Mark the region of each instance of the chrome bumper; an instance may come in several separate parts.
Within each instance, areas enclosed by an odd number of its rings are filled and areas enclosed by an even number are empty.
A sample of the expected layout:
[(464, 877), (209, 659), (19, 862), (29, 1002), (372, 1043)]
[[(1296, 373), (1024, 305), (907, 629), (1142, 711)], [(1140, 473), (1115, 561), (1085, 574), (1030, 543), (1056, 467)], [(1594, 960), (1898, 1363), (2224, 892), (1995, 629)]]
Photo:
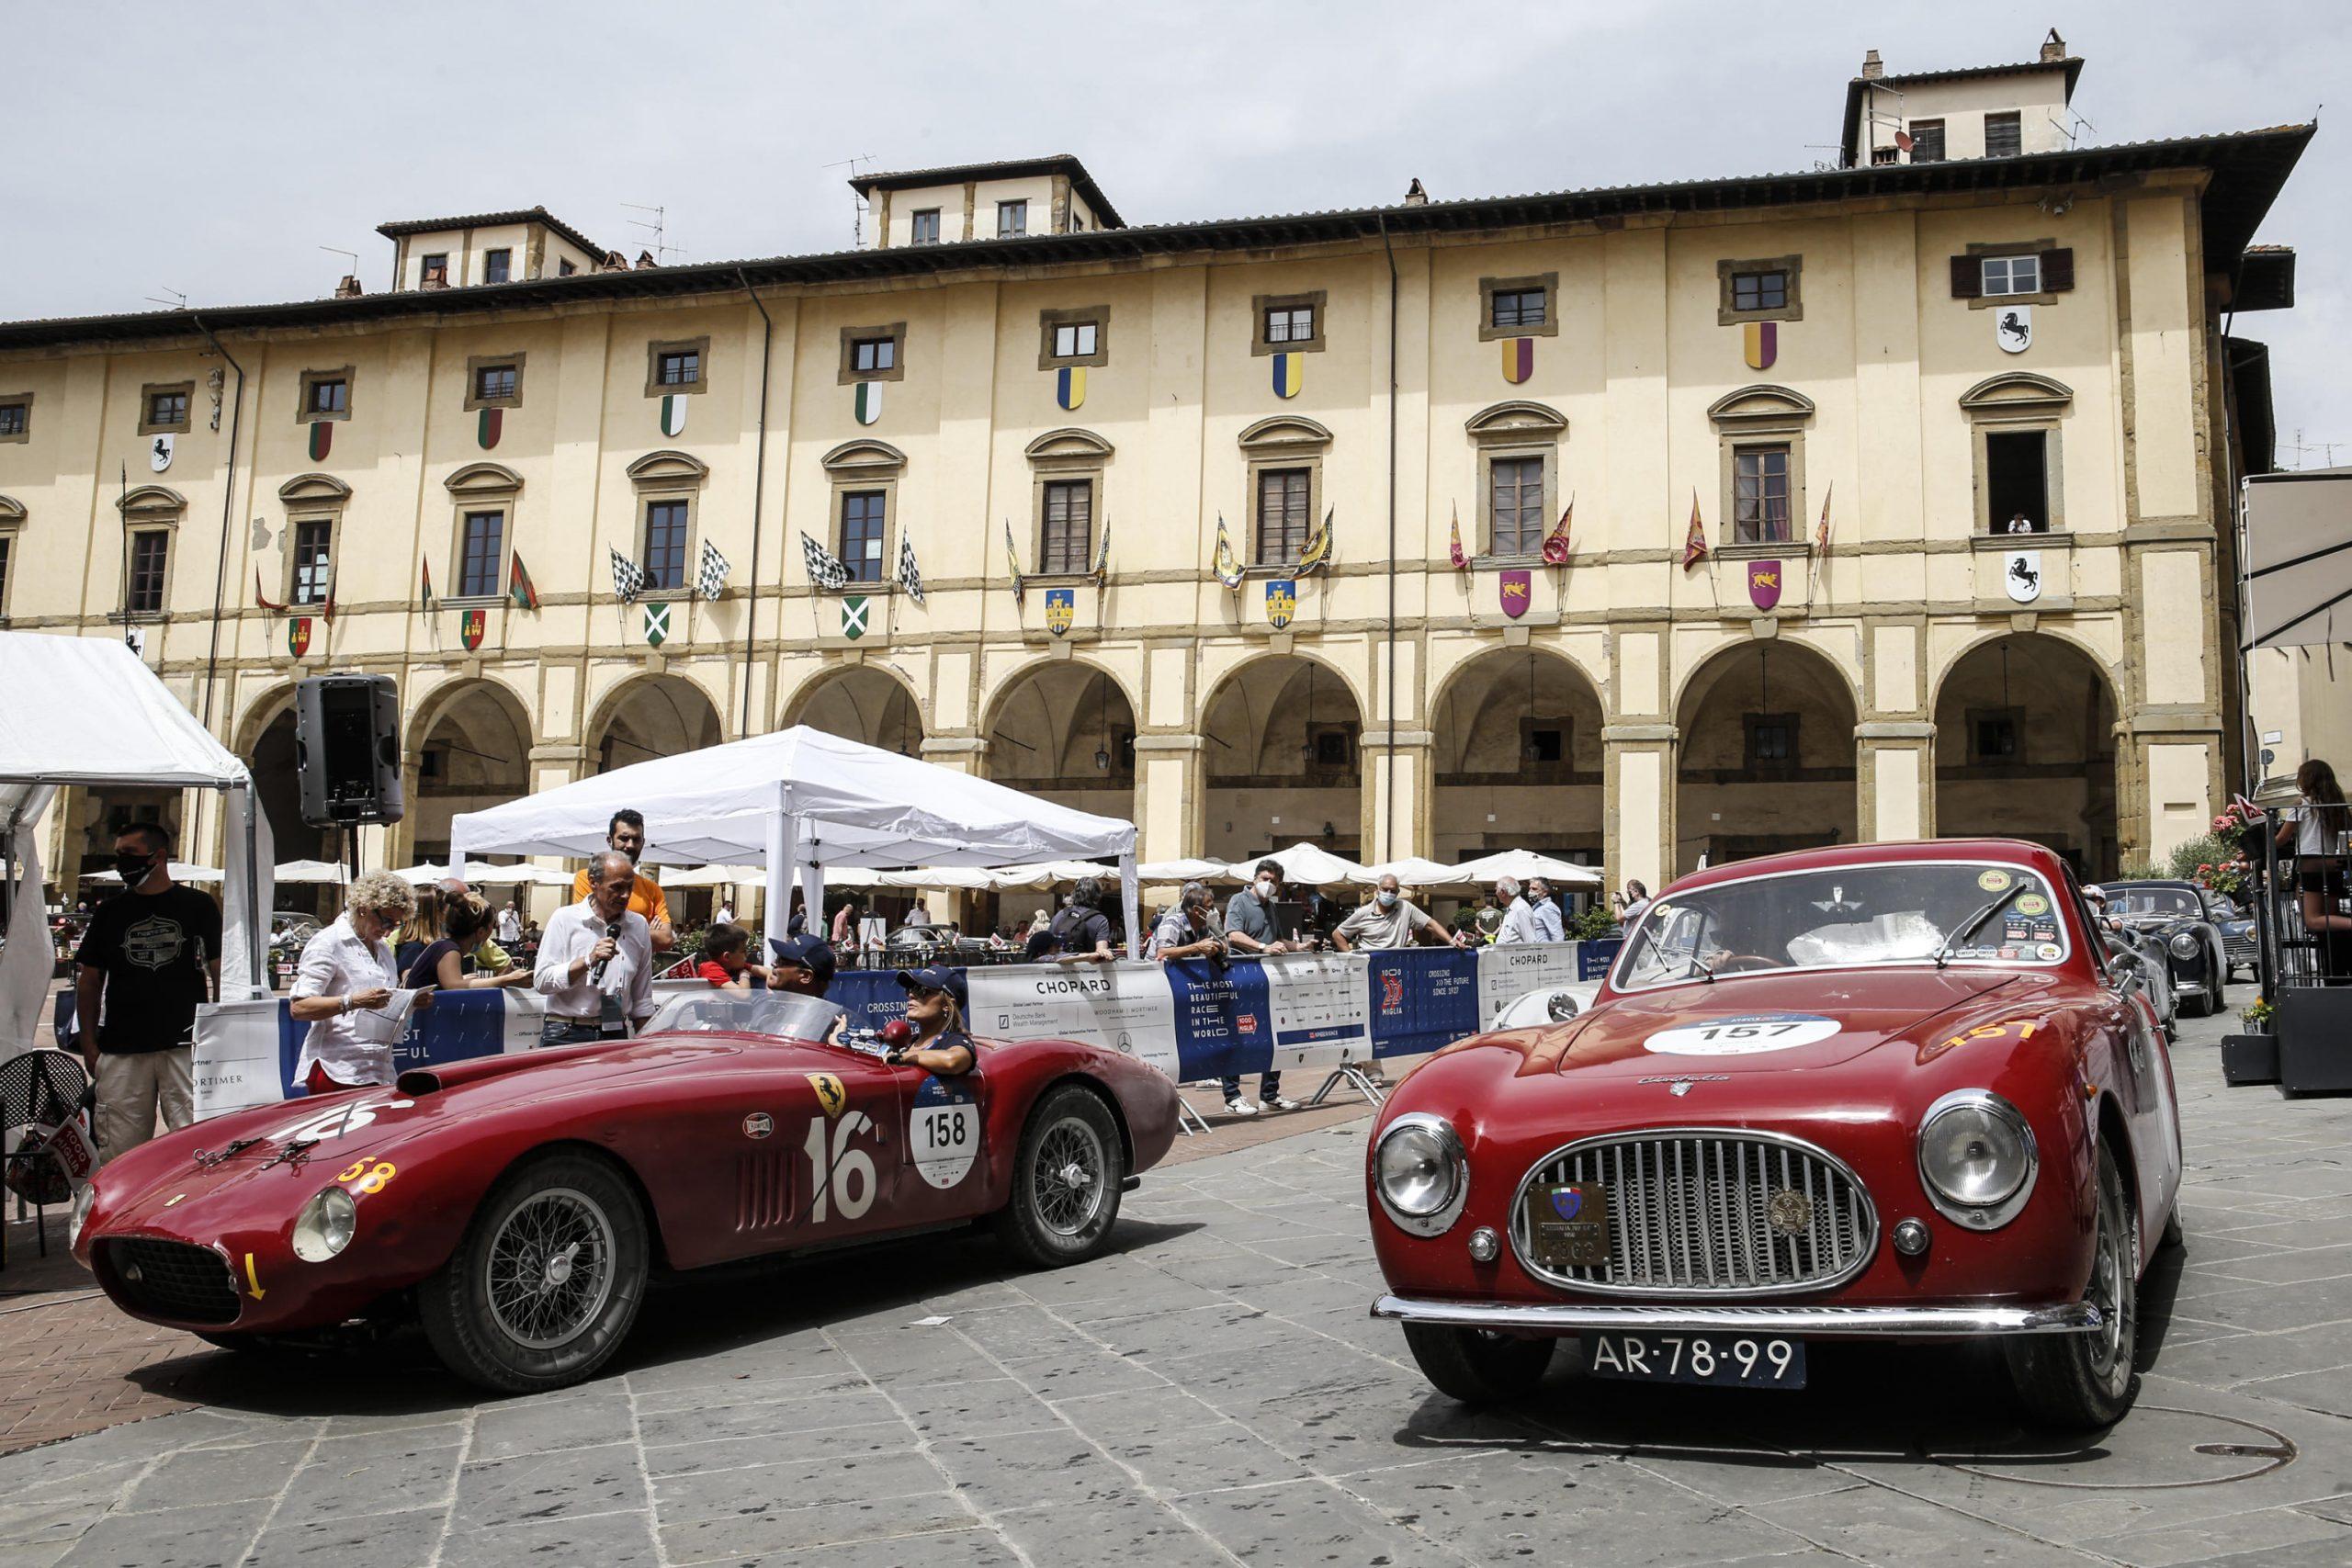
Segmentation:
[(1383, 1294), (1371, 1308), (1374, 1318), (1476, 1328), (1571, 1334), (1589, 1331), (1714, 1333), (1927, 1337), (2086, 1332), (2102, 1326), (2098, 1306), (2087, 1302), (2041, 1307), (1837, 1307), (1831, 1306), (1555, 1303), (1482, 1303), (1415, 1300)]

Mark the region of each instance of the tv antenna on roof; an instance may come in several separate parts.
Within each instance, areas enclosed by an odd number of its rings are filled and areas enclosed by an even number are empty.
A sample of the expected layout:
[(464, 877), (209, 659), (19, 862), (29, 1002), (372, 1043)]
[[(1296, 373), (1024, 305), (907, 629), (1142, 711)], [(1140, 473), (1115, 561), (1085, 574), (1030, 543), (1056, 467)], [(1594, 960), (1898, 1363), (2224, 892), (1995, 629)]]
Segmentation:
[(359, 271), (359, 254), (339, 247), (319, 243), (316, 248), (348, 258), (350, 265), (348, 275), (356, 278)]
[(187, 294), (166, 286), (161, 286), (163, 295), (172, 296), (167, 299), (160, 295), (152, 295), (145, 298), (152, 302), (169, 307), (183, 310), (187, 308)]
[[(853, 186), (854, 208), (853, 223), (853, 249), (863, 245), (863, 220), (869, 209), (863, 193)], [(862, 171), (860, 164), (871, 164), (876, 160), (874, 154), (859, 154), (852, 157), (820, 165), (820, 169), (851, 168), (853, 182)]]
[(623, 202), (622, 206), (628, 209), (654, 214), (650, 221), (634, 219), (628, 220), (631, 225), (650, 231), (652, 238), (651, 251), (658, 264), (672, 252), (683, 255), (686, 254), (684, 247), (666, 243), (666, 208)]

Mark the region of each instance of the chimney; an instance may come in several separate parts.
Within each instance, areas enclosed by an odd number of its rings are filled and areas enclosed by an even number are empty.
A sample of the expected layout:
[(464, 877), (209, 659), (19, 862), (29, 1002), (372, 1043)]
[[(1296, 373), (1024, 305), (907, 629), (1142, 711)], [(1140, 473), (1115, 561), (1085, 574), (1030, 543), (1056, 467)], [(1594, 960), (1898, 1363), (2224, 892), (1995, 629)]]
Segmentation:
[(634, 265), (637, 269), (651, 268), (658, 265), (650, 250), (641, 250)]
[(356, 276), (347, 275), (341, 278), (334, 291), (334, 297), (338, 299), (359, 298), (365, 291)]
[(1884, 67), (1878, 50), (1872, 49), (1867, 51), (1860, 73), (1861, 78), (1867, 80), (1882, 78), (1884, 74)]
[(1417, 177), (1413, 177), (1410, 182), (1404, 198), (1404, 206), (1426, 206), (1430, 199), (1422, 182)]
[(2040, 60), (2043, 62), (2056, 62), (2066, 59), (2066, 45), (2054, 26), (2049, 31), (2040, 51)]
[(628, 270), (628, 263), (623, 254), (615, 250), (606, 252), (601, 261), (597, 263), (595, 270), (604, 272), (623, 271)]

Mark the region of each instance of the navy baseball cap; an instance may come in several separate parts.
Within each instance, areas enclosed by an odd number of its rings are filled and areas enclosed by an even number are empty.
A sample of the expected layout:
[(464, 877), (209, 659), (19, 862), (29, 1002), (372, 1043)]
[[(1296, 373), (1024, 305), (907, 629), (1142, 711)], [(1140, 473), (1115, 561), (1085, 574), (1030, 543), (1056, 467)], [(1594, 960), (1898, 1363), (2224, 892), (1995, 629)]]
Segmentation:
[(828, 942), (812, 935), (803, 935), (771, 943), (776, 963), (801, 966), (810, 971), (821, 989), (829, 987), (836, 972), (836, 958)]
[(954, 997), (960, 1010), (968, 1010), (968, 995), (964, 972), (940, 964), (930, 964), (916, 969), (898, 971), (896, 977), (900, 986), (910, 991), (918, 988), (944, 990)]

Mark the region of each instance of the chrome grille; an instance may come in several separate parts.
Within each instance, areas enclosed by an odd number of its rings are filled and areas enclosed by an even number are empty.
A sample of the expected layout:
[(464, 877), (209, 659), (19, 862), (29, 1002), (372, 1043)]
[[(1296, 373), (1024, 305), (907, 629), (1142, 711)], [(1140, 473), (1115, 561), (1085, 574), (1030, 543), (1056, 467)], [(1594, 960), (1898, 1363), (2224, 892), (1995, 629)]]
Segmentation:
[[(1861, 1270), (1874, 1251), (1878, 1227), (1874, 1206), (1864, 1186), (1843, 1163), (1813, 1145), (1776, 1135), (1722, 1129), (1666, 1129), (1584, 1140), (1555, 1151), (1531, 1169), (1513, 1199), (1510, 1227), (1514, 1251), (1530, 1273), (1561, 1286), (1597, 1292), (1766, 1294), (1808, 1290), (1841, 1282)], [(1554, 1267), (1537, 1261), (1529, 1241), (1528, 1193), (1571, 1182), (1599, 1182), (1606, 1190), (1610, 1260), (1604, 1267)], [(1792, 1235), (1773, 1224), (1774, 1196), (1784, 1191), (1804, 1196), (1805, 1224)]]

